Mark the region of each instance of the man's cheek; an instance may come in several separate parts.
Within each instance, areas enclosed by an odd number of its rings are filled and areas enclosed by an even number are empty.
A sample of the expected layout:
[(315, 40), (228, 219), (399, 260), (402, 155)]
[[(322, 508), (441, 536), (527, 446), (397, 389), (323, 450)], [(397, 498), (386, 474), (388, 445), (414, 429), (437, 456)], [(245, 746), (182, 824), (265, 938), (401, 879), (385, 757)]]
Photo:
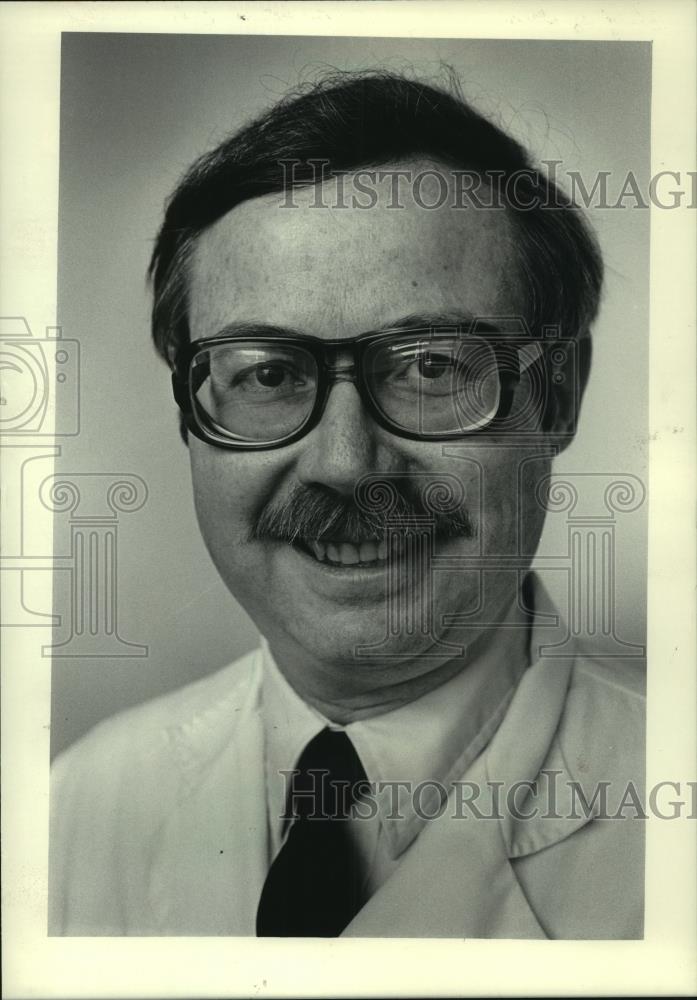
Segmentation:
[(246, 540), (256, 518), (268, 487), (263, 476), (253, 476), (238, 456), (222, 453), (205, 446), (202, 450), (192, 452), (191, 462), (194, 502), (201, 527), (209, 538), (220, 537), (241, 543)]
[(516, 524), (516, 511), (515, 504), (509, 495), (499, 492), (492, 492), (487, 498), (487, 509), (482, 512), (481, 530), (482, 534), (482, 543), (481, 547), (483, 554), (515, 554)]
[(481, 550), (484, 555), (515, 555), (534, 552), (544, 519), (544, 511), (535, 500), (539, 483), (550, 471), (550, 457), (536, 449), (516, 448), (513, 453), (507, 448), (506, 460), (482, 462), (482, 501), (476, 513), (480, 519), (481, 535)]

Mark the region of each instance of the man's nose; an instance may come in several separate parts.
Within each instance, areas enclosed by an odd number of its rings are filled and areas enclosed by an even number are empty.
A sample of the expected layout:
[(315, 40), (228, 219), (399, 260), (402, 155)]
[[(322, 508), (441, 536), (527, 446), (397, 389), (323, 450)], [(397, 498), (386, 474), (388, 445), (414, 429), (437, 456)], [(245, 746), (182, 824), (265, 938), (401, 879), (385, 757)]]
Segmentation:
[(323, 485), (351, 497), (359, 477), (369, 472), (379, 471), (379, 464), (385, 464), (384, 448), (379, 441), (379, 429), (369, 414), (365, 411), (356, 386), (347, 380), (333, 384), (329, 394), (324, 412), (318, 424), (301, 443), (304, 449), (296, 467), (297, 475), (302, 483)]

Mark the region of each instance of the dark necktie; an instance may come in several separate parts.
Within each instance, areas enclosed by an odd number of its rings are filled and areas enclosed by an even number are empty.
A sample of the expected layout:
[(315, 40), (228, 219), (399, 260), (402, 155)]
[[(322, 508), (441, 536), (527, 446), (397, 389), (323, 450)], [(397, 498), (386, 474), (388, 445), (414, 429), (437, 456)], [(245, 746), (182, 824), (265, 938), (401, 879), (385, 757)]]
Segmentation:
[(290, 787), (286, 816), (295, 814), (287, 839), (271, 866), (262, 891), (257, 913), (257, 936), (305, 936), (328, 937), (338, 936), (361, 907), (361, 874), (347, 819), (360, 782), (367, 779), (356, 751), (346, 734), (325, 728), (307, 746), (300, 758)]

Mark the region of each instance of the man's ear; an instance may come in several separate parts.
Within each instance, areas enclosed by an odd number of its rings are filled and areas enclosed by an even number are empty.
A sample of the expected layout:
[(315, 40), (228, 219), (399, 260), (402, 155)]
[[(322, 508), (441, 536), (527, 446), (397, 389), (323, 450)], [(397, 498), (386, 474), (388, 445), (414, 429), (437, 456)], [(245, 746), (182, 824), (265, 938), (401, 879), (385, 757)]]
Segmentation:
[(547, 376), (549, 380), (549, 389), (547, 406), (544, 421), (544, 429), (557, 445), (560, 452), (569, 446), (575, 435), (582, 401), (590, 371), (592, 352), (592, 343), (589, 330), (585, 332), (563, 349), (550, 344), (548, 351)]

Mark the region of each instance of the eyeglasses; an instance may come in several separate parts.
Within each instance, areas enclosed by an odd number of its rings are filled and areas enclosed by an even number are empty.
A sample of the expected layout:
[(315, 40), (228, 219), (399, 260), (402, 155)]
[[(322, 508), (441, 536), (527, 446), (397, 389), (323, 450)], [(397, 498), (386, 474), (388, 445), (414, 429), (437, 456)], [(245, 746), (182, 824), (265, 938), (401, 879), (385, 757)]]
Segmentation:
[(517, 342), (507, 335), (478, 335), (456, 329), (434, 331), (429, 328), (363, 334), (352, 339), (326, 340), (309, 336), (261, 335), (229, 335), (194, 341), (178, 356), (172, 378), (175, 398), (190, 433), (212, 445), (231, 449), (252, 450), (271, 449), (291, 444), (309, 432), (320, 420), (334, 382), (353, 381), (366, 409), (378, 424), (398, 436), (415, 440), (443, 441), (506, 425), (519, 376), (543, 357), (540, 345), (529, 338)]

